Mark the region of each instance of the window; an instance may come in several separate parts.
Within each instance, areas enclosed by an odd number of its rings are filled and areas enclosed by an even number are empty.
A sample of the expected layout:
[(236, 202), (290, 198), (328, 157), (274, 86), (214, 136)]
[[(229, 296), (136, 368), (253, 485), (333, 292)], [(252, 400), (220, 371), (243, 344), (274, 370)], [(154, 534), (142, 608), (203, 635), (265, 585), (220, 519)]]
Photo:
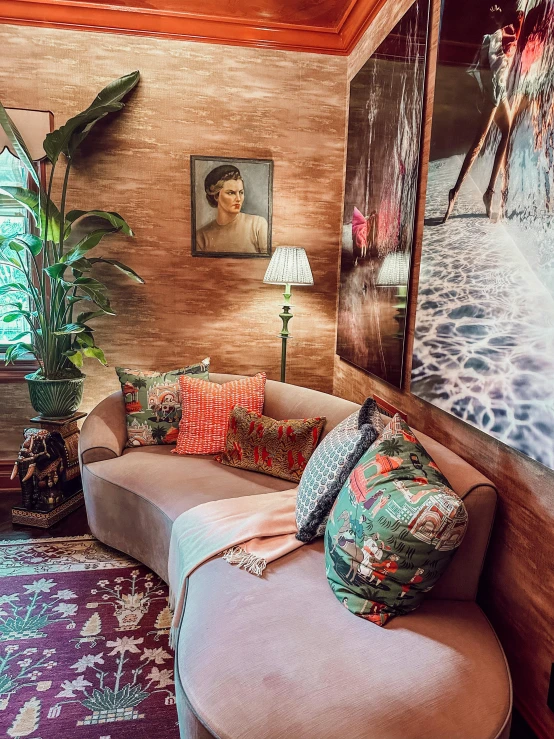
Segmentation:
[[(26, 231), (29, 227), (29, 219), (26, 209), (19, 207), (13, 199), (0, 193), (0, 236), (15, 236)], [(7, 346), (12, 343), (15, 337), (26, 330), (27, 325), (23, 318), (6, 324), (1, 319), (3, 315), (10, 312), (10, 304), (21, 302), (24, 306), (28, 306), (28, 299), (25, 293), (12, 293), (0, 297), (0, 354), (3, 354)], [(6, 149), (0, 154), (0, 184), (4, 186), (11, 186), (28, 187), (27, 173), (18, 159)], [(3, 379), (13, 381), (20, 375), (31, 370), (36, 367), (36, 363), (30, 359), (17, 363), (19, 371), (14, 371), (13, 366), (4, 367), (2, 362), (0, 376), (0, 382)], [(16, 269), (4, 264), (0, 264), (0, 285), (19, 280), (20, 275)], [(0, 247), (0, 259), (5, 262), (7, 257), (13, 257), (13, 253), (10, 249)], [(24, 256), (25, 252), (20, 255)]]

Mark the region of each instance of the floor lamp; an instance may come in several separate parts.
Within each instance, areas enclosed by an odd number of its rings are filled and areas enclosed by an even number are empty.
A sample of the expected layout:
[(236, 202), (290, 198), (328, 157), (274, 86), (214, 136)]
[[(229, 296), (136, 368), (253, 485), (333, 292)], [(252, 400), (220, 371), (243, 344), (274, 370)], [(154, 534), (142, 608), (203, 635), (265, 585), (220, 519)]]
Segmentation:
[(397, 302), (393, 307), (397, 310), (394, 318), (398, 324), (398, 330), (394, 338), (403, 339), (405, 326), (407, 295), (407, 288), (409, 277), (410, 253), (405, 251), (395, 251), (386, 255), (378, 273), (375, 284), (379, 287), (397, 287), (396, 298)]
[(279, 335), (282, 341), (281, 368), (280, 382), (285, 382), (286, 370), (286, 363), (287, 341), (291, 337), (288, 330), (288, 325), (293, 316), (291, 312), (292, 306), (290, 302), (292, 285), (313, 285), (313, 278), (307, 255), (303, 248), (293, 247), (279, 247), (274, 251), (264, 277), (263, 282), (267, 284), (276, 284), (285, 285), (283, 310), (280, 314), (282, 321), (282, 329)]

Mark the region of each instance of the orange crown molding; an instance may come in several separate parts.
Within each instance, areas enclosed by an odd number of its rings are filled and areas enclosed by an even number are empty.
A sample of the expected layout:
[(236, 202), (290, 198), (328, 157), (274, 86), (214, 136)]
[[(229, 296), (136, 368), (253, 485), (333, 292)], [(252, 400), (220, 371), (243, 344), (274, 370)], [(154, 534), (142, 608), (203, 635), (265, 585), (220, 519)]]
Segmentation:
[(387, 0), (352, 0), (338, 26), (334, 28), (276, 23), (263, 24), (255, 20), (240, 20), (194, 15), (166, 10), (132, 8), (71, 0), (0, 0), (0, 23), (148, 36), (222, 44), (338, 55), (348, 55), (370, 23)]

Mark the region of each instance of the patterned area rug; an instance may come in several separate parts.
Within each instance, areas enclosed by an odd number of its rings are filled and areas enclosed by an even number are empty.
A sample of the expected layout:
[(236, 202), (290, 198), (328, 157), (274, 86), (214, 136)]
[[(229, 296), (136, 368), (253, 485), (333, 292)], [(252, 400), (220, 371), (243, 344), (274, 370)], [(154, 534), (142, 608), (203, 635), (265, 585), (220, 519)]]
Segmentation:
[(167, 646), (171, 615), (168, 605), (168, 588), (158, 576), (128, 557), (105, 547), (90, 536), (22, 541), (0, 541), (0, 737), (48, 739), (179, 739), (173, 677), (173, 655)]

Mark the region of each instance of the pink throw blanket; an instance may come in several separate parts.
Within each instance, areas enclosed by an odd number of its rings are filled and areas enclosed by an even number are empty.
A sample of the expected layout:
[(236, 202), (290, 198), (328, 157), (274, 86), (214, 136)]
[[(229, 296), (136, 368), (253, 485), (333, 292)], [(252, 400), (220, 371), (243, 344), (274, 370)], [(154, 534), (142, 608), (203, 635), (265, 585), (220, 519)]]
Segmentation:
[(170, 646), (176, 647), (176, 636), (182, 615), (187, 579), (197, 567), (204, 562), (221, 553), (228, 562), (244, 568), (256, 575), (261, 576), (267, 564), (300, 547), (303, 543), (294, 538), (297, 531), (295, 514), (297, 487), (289, 490), (209, 502), (195, 507), (181, 514), (174, 522), (171, 535), (168, 567), (169, 571), (170, 603), (175, 608), (170, 637)]

